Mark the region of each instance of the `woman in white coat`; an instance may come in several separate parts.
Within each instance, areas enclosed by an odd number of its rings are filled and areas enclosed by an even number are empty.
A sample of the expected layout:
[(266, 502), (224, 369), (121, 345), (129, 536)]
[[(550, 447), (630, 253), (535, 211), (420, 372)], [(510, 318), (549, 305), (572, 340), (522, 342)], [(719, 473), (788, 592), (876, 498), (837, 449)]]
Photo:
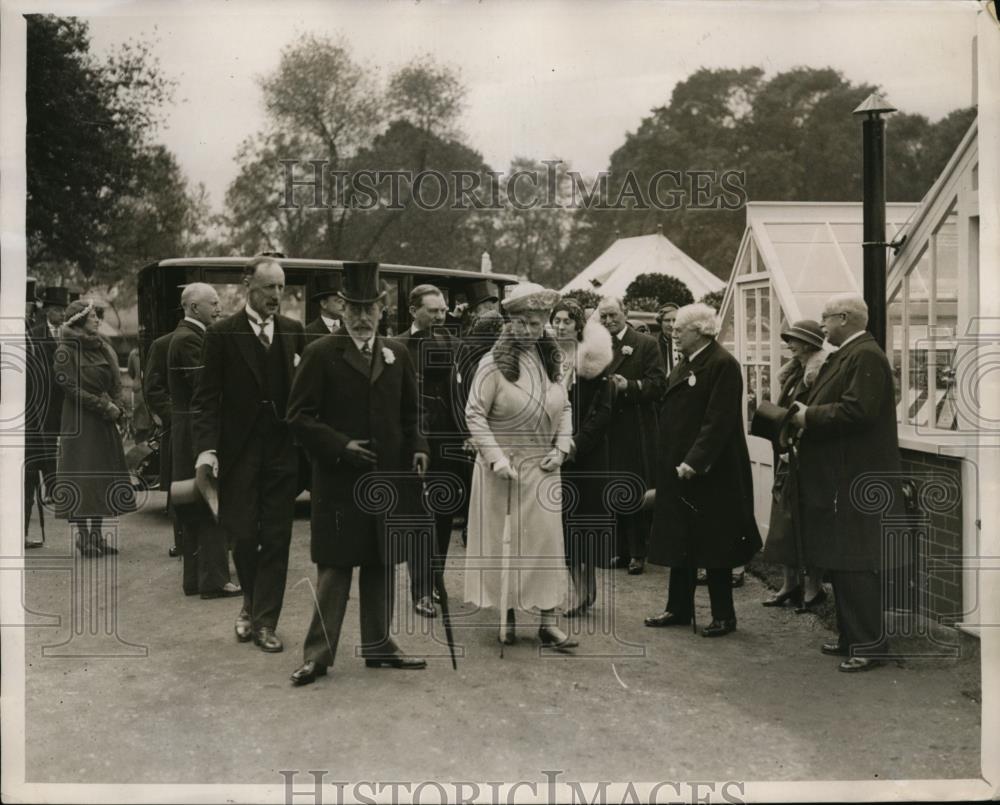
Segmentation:
[(513, 287), (501, 305), (510, 318), (493, 349), (480, 360), (466, 407), (468, 429), (477, 453), (471, 492), (465, 582), (465, 599), (482, 608), (494, 607), (507, 614), (498, 638), (505, 644), (514, 643), (515, 610), (538, 611), (540, 618), (539, 638), (543, 645), (565, 653), (577, 645), (558, 628), (556, 609), (564, 605), (572, 588), (566, 565), (562, 520), (560, 468), (572, 446), (572, 417), (567, 393), (559, 378), (562, 356), (555, 338), (545, 330), (551, 310), (559, 299), (558, 292), (530, 282)]

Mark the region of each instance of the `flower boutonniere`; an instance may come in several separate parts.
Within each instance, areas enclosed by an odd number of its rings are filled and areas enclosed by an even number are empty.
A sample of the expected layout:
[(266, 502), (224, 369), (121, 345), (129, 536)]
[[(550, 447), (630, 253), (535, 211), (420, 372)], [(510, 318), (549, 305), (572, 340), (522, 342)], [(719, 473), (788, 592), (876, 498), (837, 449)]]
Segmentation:
[(693, 388), (696, 384), (697, 380), (695, 375), (693, 372), (689, 372), (687, 380), (688, 385)]
[(299, 353), (295, 353), (293, 359), (293, 368), (298, 366), (301, 361), (301, 356)]
[(629, 346), (630, 345), (626, 345), (622, 347), (622, 354), (626, 356), (633, 354), (633, 347)]
[(386, 365), (391, 365), (396, 361), (395, 355), (392, 350), (387, 347), (382, 347), (382, 353), (383, 359)]

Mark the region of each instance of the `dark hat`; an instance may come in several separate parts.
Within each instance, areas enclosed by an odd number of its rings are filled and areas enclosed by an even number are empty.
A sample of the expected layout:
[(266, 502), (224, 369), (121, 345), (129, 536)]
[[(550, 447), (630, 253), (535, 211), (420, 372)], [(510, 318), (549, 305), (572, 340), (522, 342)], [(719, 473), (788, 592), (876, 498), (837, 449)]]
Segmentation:
[(37, 285), (37, 279), (33, 277), (26, 277), (26, 303), (38, 304)]
[(822, 348), (825, 337), (820, 324), (813, 320), (801, 320), (793, 324), (781, 333), (781, 338), (786, 342), (790, 339), (794, 339), (805, 343), (817, 349)]
[(385, 291), (381, 289), (379, 279), (379, 262), (344, 262), (342, 288), (337, 293), (345, 301), (364, 304), (368, 304), (380, 301), (385, 297)]
[(41, 298), (44, 306), (53, 306), (66, 307), (70, 302), (75, 301), (71, 298), (69, 288), (62, 286), (47, 286), (44, 290)]
[(768, 401), (762, 401), (756, 409), (752, 418), (750, 430), (751, 435), (757, 436), (768, 440), (783, 449), (787, 443), (787, 432), (791, 422), (792, 409), (780, 407)]
[(340, 272), (329, 271), (325, 271), (317, 275), (315, 282), (315, 289), (311, 296), (312, 300), (316, 301), (331, 295), (335, 295), (342, 289), (342, 278)]
[(69, 289), (69, 301), (71, 302), (76, 301), (80, 299), (82, 295), (82, 291), (78, 289)]
[(472, 282), (468, 287), (466, 293), (467, 301), (470, 308), (473, 308), (479, 304), (486, 301), (499, 301), (496, 285), (490, 281), (484, 280)]

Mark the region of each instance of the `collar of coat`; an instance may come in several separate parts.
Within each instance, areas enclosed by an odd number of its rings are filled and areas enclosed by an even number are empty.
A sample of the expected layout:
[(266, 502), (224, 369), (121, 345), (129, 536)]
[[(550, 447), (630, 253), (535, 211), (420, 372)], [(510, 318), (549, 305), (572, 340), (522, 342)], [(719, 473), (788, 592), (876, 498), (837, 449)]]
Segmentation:
[(689, 383), (688, 379), (692, 374), (696, 377), (710, 359), (714, 357), (721, 348), (717, 341), (713, 340), (698, 353), (693, 360), (678, 361), (668, 378), (667, 393), (684, 383)]
[[(372, 358), (370, 366), (368, 361), (362, 354), (350, 336), (344, 330), (331, 335), (334, 351), (342, 353), (344, 362), (362, 375), (369, 378), (370, 384), (374, 384), (382, 374), (386, 366), (382, 350), (388, 349), (392, 351), (388, 341), (380, 335), (376, 334), (372, 344)], [(400, 357), (396, 355), (396, 361)]]
[(813, 384), (807, 400), (807, 404), (816, 397), (820, 389), (824, 387), (837, 373), (840, 363), (848, 356), (862, 345), (867, 345), (875, 342), (873, 337), (870, 333), (866, 332), (835, 351), (820, 368), (818, 376)]
[(639, 343), (639, 334), (632, 328), (625, 324), (625, 333), (619, 338), (618, 334), (612, 335), (612, 345), (614, 353), (613, 359), (608, 368), (608, 373), (612, 374), (616, 372), (620, 365), (629, 355), (624, 354), (623, 348), (627, 346), (632, 348), (633, 355)]
[[(245, 307), (231, 317), (228, 321), (234, 332), (240, 336), (236, 339), (241, 353), (262, 389), (265, 385), (265, 379), (261, 370), (257, 354), (258, 337), (251, 324)], [(287, 338), (279, 337), (288, 332), (284, 317), (276, 314), (273, 318), (274, 325), (271, 349), (277, 348), (282, 350), (289, 376), (294, 366), (295, 344), (293, 338)]]

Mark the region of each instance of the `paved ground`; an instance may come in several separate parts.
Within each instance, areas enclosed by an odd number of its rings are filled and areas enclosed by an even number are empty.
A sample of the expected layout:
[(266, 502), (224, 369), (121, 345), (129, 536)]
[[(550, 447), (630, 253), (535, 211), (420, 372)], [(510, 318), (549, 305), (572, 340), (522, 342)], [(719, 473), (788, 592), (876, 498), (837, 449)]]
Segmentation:
[[(231, 635), (238, 602), (182, 597), (179, 561), (166, 558), (169, 529), (158, 494), (143, 511), (123, 521), (117, 580), (38, 570), (25, 574), (31, 623), (59, 614), (62, 625), (28, 628), (27, 721), (27, 780), (40, 782), (205, 783), (278, 783), (280, 769), (325, 769), (332, 779), (542, 780), (542, 769), (561, 769), (570, 780), (857, 779), (974, 777), (979, 775), (979, 705), (973, 700), (978, 671), (974, 661), (907, 660), (863, 675), (842, 675), (817, 646), (832, 634), (814, 617), (760, 607), (768, 591), (753, 577), (735, 594), (740, 631), (720, 640), (706, 640), (684, 628), (650, 631), (641, 618), (663, 607), (666, 573), (656, 568), (639, 578), (612, 571), (606, 578), (615, 584), (613, 620), (605, 599), (582, 628), (585, 653), (577, 658), (541, 657), (531, 628), (501, 661), (493, 628), (476, 628), (474, 613), (456, 606), (458, 638), (467, 652), (454, 673), (428, 623), (404, 613), (401, 645), (410, 653), (431, 657), (428, 671), (367, 670), (350, 650), (358, 638), (357, 598), (352, 595), (342, 647), (333, 675), (301, 690), (289, 686), (311, 610), (308, 522), (296, 520), (286, 604), (279, 631), (287, 646), (284, 654), (266, 655)], [(104, 604), (74, 609), (86, 616), (77, 631), (88, 633), (91, 622), (98, 636), (72, 635), (70, 592), (117, 587), (117, 622), (104, 620)], [(32, 562), (60, 563), (71, 543), (50, 524), (49, 545), (30, 554)], [(456, 539), (447, 578), (457, 600), (461, 587), (462, 548)], [(707, 592), (699, 591), (699, 619), (708, 623)], [(101, 566), (92, 560), (81, 566), (89, 574)]]

